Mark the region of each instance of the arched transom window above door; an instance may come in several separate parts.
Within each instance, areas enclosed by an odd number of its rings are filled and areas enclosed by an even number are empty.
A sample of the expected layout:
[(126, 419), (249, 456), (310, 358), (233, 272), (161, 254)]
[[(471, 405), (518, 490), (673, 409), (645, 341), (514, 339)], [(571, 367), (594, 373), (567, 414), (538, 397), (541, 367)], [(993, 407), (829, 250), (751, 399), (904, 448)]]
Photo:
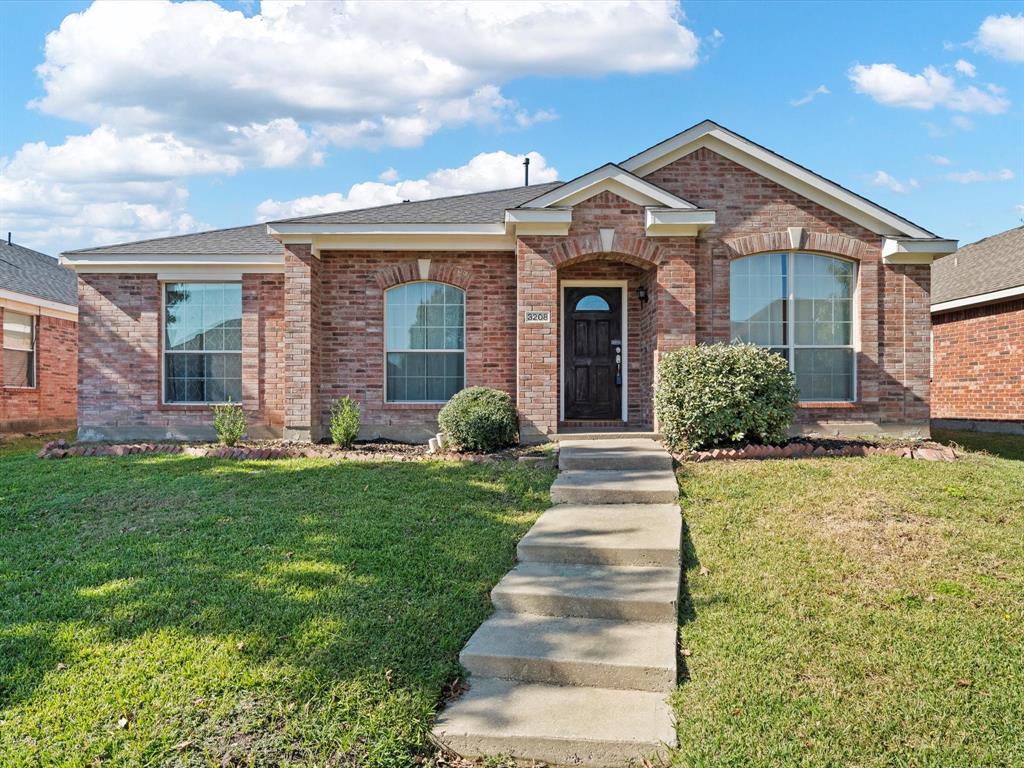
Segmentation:
[(574, 309), (577, 311), (610, 311), (610, 307), (607, 301), (601, 296), (593, 294), (589, 294), (584, 296), (577, 301)]
[(756, 254), (736, 259), (730, 265), (730, 332), (732, 340), (767, 347), (786, 357), (795, 375), (801, 401), (853, 401), (856, 391), (855, 322), (854, 294), (856, 283), (856, 264), (851, 261), (821, 254), (798, 252)]

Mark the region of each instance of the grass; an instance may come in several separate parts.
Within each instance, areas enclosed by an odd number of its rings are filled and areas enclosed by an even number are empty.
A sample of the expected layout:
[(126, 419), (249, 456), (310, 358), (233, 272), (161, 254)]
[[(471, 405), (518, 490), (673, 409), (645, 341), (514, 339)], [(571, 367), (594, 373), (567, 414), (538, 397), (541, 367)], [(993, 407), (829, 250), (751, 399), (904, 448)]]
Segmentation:
[(674, 766), (1024, 766), (1024, 462), (1003, 457), (1024, 458), (1024, 440), (997, 436), (941, 435), (989, 451), (991, 455), (973, 453), (953, 464), (886, 458), (711, 463), (685, 466), (679, 473), (686, 524), (686, 571), (681, 632), (686, 678), (673, 697), (681, 740)]
[(172, 456), (40, 461), (33, 456), (39, 440), (0, 445), (0, 763), (7, 768), (42, 765), (97, 766), (405, 766), (431, 752), (428, 729), (445, 689), (459, 673), (457, 652), (490, 611), (488, 591), (513, 564), (515, 544), (546, 505), (553, 472), (510, 464), (478, 465), (431, 462), (376, 464), (319, 461), (239, 462)]

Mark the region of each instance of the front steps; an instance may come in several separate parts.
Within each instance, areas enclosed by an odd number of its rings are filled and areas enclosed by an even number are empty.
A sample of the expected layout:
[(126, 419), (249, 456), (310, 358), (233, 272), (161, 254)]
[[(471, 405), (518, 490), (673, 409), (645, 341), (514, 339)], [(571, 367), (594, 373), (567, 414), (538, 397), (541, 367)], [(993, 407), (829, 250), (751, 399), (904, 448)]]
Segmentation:
[(434, 731), (449, 748), (465, 756), (500, 754), (557, 765), (622, 766), (639, 763), (645, 756), (662, 755), (676, 741), (671, 712), (664, 698), (676, 685), (677, 604), (680, 574), (681, 519), (677, 505), (678, 492), (669, 454), (653, 439), (562, 440), (559, 475), (552, 488), (553, 505), (518, 545), (519, 564), (491, 591), (496, 611), (475, 633), (459, 656), (470, 675), (470, 690), (439, 715)]

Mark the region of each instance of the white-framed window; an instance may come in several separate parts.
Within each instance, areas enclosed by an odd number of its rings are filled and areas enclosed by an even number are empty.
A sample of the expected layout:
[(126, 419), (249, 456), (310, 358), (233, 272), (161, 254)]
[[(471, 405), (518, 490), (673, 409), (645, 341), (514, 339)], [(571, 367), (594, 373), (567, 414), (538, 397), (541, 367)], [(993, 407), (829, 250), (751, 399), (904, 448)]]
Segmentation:
[(438, 282), (423, 281), (404, 284), (388, 289), (385, 294), (385, 326), (386, 348), (385, 377), (386, 403), (443, 403), (464, 387), (465, 371), (465, 293), (457, 287)]
[(241, 401), (242, 333), (242, 300), (240, 283), (167, 282), (163, 286), (163, 338), (164, 402), (170, 404), (211, 404)]
[(814, 402), (851, 401), (856, 399), (855, 309), (856, 265), (852, 261), (827, 255), (801, 252), (758, 253), (733, 260), (730, 269), (730, 318), (732, 339), (767, 347), (786, 357), (795, 376), (801, 400)]
[(3, 315), (3, 386), (14, 388), (32, 388), (36, 386), (36, 341), (35, 318), (31, 315), (4, 310)]

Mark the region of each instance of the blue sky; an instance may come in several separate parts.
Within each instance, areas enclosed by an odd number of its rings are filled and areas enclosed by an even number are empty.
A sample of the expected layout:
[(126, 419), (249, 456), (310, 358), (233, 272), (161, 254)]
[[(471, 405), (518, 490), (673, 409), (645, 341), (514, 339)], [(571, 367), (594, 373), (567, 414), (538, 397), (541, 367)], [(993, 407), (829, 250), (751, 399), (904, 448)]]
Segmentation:
[(513, 185), (520, 180), (522, 155), (532, 153), (533, 180), (568, 179), (610, 160), (617, 161), (708, 117), (943, 235), (969, 242), (1020, 224), (1024, 211), (1024, 3), (752, 3), (475, 5), (319, 4), (309, 7), (239, 3), (172, 5), (7, 2), (0, 7), (0, 230), (13, 229), (15, 240), (51, 253), (97, 244), (250, 223), (260, 219)]

